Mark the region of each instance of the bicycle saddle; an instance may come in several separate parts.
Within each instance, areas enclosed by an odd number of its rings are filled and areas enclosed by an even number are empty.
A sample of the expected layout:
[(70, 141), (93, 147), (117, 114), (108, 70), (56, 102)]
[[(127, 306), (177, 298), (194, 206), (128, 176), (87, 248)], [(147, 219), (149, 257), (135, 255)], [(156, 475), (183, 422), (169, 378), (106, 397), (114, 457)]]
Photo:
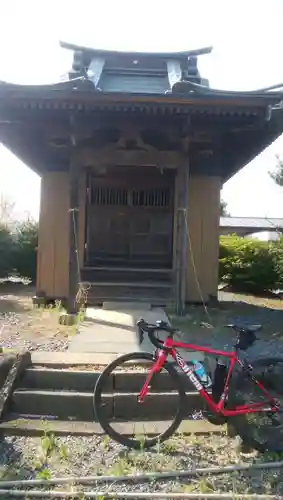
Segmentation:
[(234, 323), (226, 325), (227, 327), (232, 328), (235, 330), (241, 330), (245, 332), (254, 333), (255, 333), (261, 330), (264, 327), (260, 324), (252, 324), (246, 325), (238, 323)]
[(237, 335), (236, 345), (235, 346), (237, 349), (246, 350), (253, 345), (256, 340), (258, 340), (255, 334), (257, 332), (262, 329), (262, 325), (260, 324), (251, 324), (247, 325), (238, 323), (234, 323), (225, 326), (232, 328), (236, 331)]

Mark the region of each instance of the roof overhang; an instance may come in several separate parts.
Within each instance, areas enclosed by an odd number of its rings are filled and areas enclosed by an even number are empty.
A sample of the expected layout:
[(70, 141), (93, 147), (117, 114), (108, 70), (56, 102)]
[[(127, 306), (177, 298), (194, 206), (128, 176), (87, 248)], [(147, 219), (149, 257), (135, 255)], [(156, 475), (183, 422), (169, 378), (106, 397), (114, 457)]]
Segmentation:
[[(244, 109), (248, 112), (248, 108), (267, 109), (280, 105), (283, 101), (283, 92), (246, 92), (214, 91), (210, 88), (204, 93), (191, 91), (176, 93), (175, 92), (163, 94), (137, 93), (133, 94), (118, 92), (101, 92), (94, 87), (91, 81), (83, 78), (78, 79), (46, 85), (19, 85), (0, 81), (0, 104), (1, 108), (10, 107), (28, 104), (28, 102), (38, 103), (39, 107), (48, 109), (51, 105), (64, 107), (64, 103), (87, 106), (95, 105), (100, 103), (112, 105), (131, 103), (138, 105), (148, 105), (152, 104), (158, 107), (164, 105), (181, 107), (184, 112), (186, 108), (195, 108), (201, 106), (220, 106), (225, 108)], [(200, 86), (194, 84), (193, 88)]]
[[(25, 128), (26, 124), (37, 123), (38, 117), (44, 121), (62, 119), (69, 123), (70, 115), (82, 118), (104, 114), (127, 114), (131, 116), (150, 115), (166, 117), (167, 120), (189, 117), (196, 117), (205, 124), (207, 119), (223, 122), (226, 135), (218, 145), (218, 161), (221, 167), (220, 174), (224, 182), (252, 159), (277, 138), (283, 131), (282, 92), (224, 92), (220, 91), (203, 93), (199, 92), (156, 94), (134, 94), (103, 92), (97, 91), (89, 80), (79, 79), (51, 85), (30, 86), (0, 83), (0, 140), (18, 156), (38, 171), (44, 170), (44, 165), (40, 166), (41, 162), (40, 151), (36, 151), (36, 145), (27, 147), (25, 153), (21, 154), (26, 144), (17, 144), (13, 137), (13, 126)], [(237, 120), (239, 130), (229, 134)], [(244, 128), (248, 118), (252, 126), (248, 131)]]
[(82, 46), (62, 41), (60, 41), (60, 46), (65, 49), (73, 51), (77, 51), (86, 52), (93, 55), (105, 57), (109, 56), (113, 56), (138, 57), (145, 57), (162, 58), (166, 59), (170, 58), (183, 59), (187, 59), (190, 57), (196, 57), (200, 55), (204, 55), (209, 54), (213, 51), (211, 46), (193, 50), (173, 52), (150, 52), (128, 51), (117, 51), (101, 49), (89, 47)]

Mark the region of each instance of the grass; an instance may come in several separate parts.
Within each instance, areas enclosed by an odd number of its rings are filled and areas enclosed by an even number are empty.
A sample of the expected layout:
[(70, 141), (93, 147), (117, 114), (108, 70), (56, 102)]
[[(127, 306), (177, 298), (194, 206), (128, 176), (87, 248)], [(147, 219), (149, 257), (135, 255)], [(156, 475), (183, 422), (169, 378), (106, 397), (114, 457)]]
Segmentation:
[(64, 461), (68, 460), (69, 454), (67, 446), (64, 444), (60, 444), (53, 433), (48, 430), (48, 426), (43, 422), (44, 429), (44, 433), (40, 441), (40, 445), (38, 454), (34, 461), (33, 468), (37, 479), (51, 479), (52, 474), (50, 473), (49, 463), (52, 458), (59, 459), (60, 461)]

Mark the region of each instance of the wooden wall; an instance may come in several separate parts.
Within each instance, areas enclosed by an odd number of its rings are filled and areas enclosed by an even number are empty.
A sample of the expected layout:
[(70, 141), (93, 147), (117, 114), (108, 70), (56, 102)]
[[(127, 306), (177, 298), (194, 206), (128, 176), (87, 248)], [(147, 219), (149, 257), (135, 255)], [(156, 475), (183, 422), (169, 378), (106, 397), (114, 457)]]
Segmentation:
[[(37, 284), (37, 291), (41, 290), (45, 292), (48, 297), (56, 298), (67, 297), (69, 285), (68, 278), (69, 254), (69, 180), (68, 173), (54, 172), (43, 174), (41, 186), (41, 200), (39, 230)], [(204, 177), (191, 176), (189, 183), (188, 218), (192, 250), (191, 254), (189, 245), (186, 302), (201, 302), (201, 297), (196, 283), (192, 261), (192, 254), (194, 259), (198, 277), (203, 294), (205, 300), (217, 294), (218, 274), (219, 228), (220, 198), (221, 180), (215, 177)], [(79, 242), (79, 248), (81, 265), (83, 265), (84, 253), (85, 218), (86, 174), (82, 172), (80, 189)]]
[[(68, 296), (69, 283), (68, 279), (69, 259), (69, 238), (70, 234), (69, 195), (69, 174), (60, 172), (47, 172), (43, 174), (41, 182), (41, 198), (39, 228), (38, 255), (37, 256), (37, 292), (41, 291), (45, 292), (46, 296), (53, 298), (64, 298)], [(84, 241), (85, 197), (85, 174), (83, 174), (80, 189), (79, 241), (80, 260), (83, 261)]]
[(201, 302), (200, 293), (196, 282), (192, 257), (193, 257), (201, 289), (205, 300), (209, 299), (209, 296), (217, 297), (218, 275), (219, 234), (220, 195), (221, 183), (221, 179), (217, 177), (199, 176), (191, 176), (189, 183), (188, 218), (192, 253), (189, 246), (187, 284), (187, 302)]

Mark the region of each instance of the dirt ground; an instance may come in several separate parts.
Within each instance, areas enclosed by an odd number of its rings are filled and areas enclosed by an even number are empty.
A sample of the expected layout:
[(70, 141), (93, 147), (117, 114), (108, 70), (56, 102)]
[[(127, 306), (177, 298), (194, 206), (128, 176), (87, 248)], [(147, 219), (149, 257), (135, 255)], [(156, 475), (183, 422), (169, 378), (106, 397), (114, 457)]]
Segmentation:
[(60, 326), (59, 322), (59, 316), (60, 312), (59, 308), (34, 308), (32, 302), (32, 297), (35, 293), (34, 287), (28, 285), (14, 284), (0, 284), (0, 345), (6, 349), (50, 350), (66, 350), (68, 346), (68, 342), (69, 336), (75, 334), (75, 327)]

